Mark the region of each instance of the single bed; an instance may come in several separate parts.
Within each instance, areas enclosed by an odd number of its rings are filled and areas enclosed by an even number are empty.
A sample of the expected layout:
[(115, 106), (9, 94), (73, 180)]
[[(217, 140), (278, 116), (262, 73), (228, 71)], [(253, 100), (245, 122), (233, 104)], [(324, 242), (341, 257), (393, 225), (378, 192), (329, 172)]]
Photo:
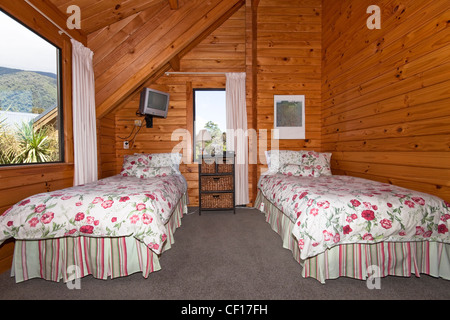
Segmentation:
[(291, 250), (296, 260), (303, 266), (302, 276), (315, 278), (321, 282), (343, 276), (364, 280), (371, 276), (383, 277), (388, 275), (407, 276), (425, 274), (450, 280), (450, 204), (437, 197), (392, 185), (355, 177), (332, 175), (329, 169), (329, 159), (332, 154), (319, 153), (311, 151), (281, 151), (267, 154), (269, 167), (268, 173), (261, 176), (258, 185), (258, 193), (255, 207), (265, 213), (267, 222), (283, 238), (283, 246)]
[(141, 271), (144, 277), (161, 268), (159, 262), (160, 255), (174, 243), (173, 233), (181, 224), (181, 218), (186, 211), (188, 201), (186, 180), (178, 170), (181, 154), (137, 154), (125, 156), (121, 173), (117, 175), (83, 185), (31, 196), (14, 205), (0, 217), (0, 242), (10, 238), (16, 239), (11, 273), (18, 282), (37, 277), (54, 281), (70, 281), (90, 274), (99, 279), (115, 278)]

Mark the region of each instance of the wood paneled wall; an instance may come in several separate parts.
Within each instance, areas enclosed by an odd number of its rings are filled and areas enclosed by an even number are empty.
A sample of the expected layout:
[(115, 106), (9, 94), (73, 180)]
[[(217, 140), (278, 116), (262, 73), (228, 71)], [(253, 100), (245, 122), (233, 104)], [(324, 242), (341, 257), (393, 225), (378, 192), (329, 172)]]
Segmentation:
[[(295, 150), (306, 149), (320, 151), (321, 147), (321, 64), (322, 0), (297, 0), (293, 1), (275, 0), (261, 0), (258, 5), (257, 14), (257, 74), (256, 119), (258, 131), (267, 129), (269, 140), (267, 149), (271, 149), (270, 133), (274, 126), (274, 95), (305, 95), (306, 139), (302, 140), (278, 140), (278, 146), (279, 150)], [(259, 148), (259, 155), (260, 163), (265, 163), (264, 152), (266, 148)], [(258, 178), (261, 171), (265, 171), (267, 167), (261, 164), (258, 169)]]
[[(182, 143), (183, 138), (191, 144), (193, 123), (193, 107), (192, 92), (193, 88), (225, 88), (225, 75), (202, 75), (190, 74), (188, 75), (163, 75), (156, 80), (149, 80), (144, 86), (170, 93), (170, 105), (167, 119), (154, 118), (153, 128), (146, 128), (143, 117), (135, 116), (139, 106), (139, 92), (135, 93), (127, 102), (119, 106), (115, 115), (115, 172), (119, 173), (124, 155), (139, 152), (155, 153), (160, 152), (172, 152), (173, 148)], [(181, 58), (179, 62), (179, 71), (186, 72), (245, 72), (245, 8), (243, 7), (228, 19), (195, 47)], [(190, 205), (198, 206), (198, 165), (194, 162), (184, 144), (184, 157), (180, 169), (188, 182)], [(143, 125), (130, 149), (123, 150), (123, 138), (129, 136), (133, 129), (134, 120), (143, 120)], [(176, 129), (188, 130), (189, 134), (184, 136), (172, 135)], [(131, 140), (132, 136), (126, 140)]]
[[(65, 163), (58, 164), (30, 165), (24, 165), (0, 167), (0, 214), (14, 204), (26, 197), (36, 194), (73, 186), (73, 146), (72, 123), (71, 66), (71, 46), (69, 38), (58, 33), (58, 29), (23, 1), (5, 1), (0, 4), (0, 8), (14, 17), (59, 47), (62, 51), (62, 68), (63, 82), (62, 86), (63, 102), (64, 149)], [(0, 272), (10, 269), (13, 253), (13, 241), (9, 241), (0, 246)], [(44, 4), (40, 4), (40, 9), (57, 21), (59, 15), (54, 12), (52, 7), (48, 7)], [(72, 34), (80, 42), (87, 41), (76, 32)]]
[(212, 0), (208, 1), (198, 0), (179, 0), (179, 9), (172, 10), (168, 2), (163, 2), (160, 8), (149, 7), (149, 8), (89, 35), (88, 40), (89, 47), (95, 52), (94, 61), (97, 113), (97, 117), (103, 117), (120, 105), (136, 90), (173, 59), (178, 60), (181, 53), (200, 36), (216, 23), (221, 17), (234, 8), (242, 6), (243, 0)]
[[(248, 129), (267, 130), (269, 139), (267, 148), (271, 148), (270, 135), (273, 124), (273, 95), (278, 94), (306, 95), (306, 140), (280, 140), (278, 144), (280, 149), (311, 149), (320, 150), (321, 144), (320, 115), (321, 107), (321, 0), (282, 1), (274, 0), (256, 1), (248, 0), (246, 5), (179, 60), (179, 71), (197, 72), (206, 71), (231, 72), (247, 72), (247, 103)], [(218, 88), (225, 87), (225, 76), (178, 75), (162, 76), (155, 80), (150, 80), (144, 85), (171, 93), (170, 111), (167, 119), (154, 119), (154, 128), (150, 129), (143, 127), (137, 136), (131, 149), (123, 150), (123, 137), (128, 136), (133, 128), (139, 101), (139, 91), (118, 107), (115, 118), (116, 174), (120, 170), (124, 154), (139, 152), (170, 152), (180, 142), (171, 140), (173, 131), (180, 128), (192, 130), (192, 88)], [(198, 169), (196, 164), (183, 164), (181, 168), (188, 181), (189, 193), (192, 205), (198, 205)], [(265, 163), (264, 154), (266, 147), (264, 141), (257, 157), (259, 165), (250, 165), (249, 170), (249, 185), (251, 202), (256, 196), (256, 181)]]
[(115, 115), (116, 114), (112, 113), (100, 119), (97, 119), (97, 150), (98, 170), (98, 174), (99, 178), (103, 178), (111, 176), (116, 174), (116, 156), (115, 127)]
[(376, 3), (381, 8), (381, 29), (370, 30), (365, 26), (370, 14), (366, 13), (367, 7), (375, 3), (369, 0), (323, 0), (323, 68), (322, 149), (333, 152), (332, 165), (334, 173), (366, 177), (438, 195), (450, 201), (450, 47), (449, 8), (447, 0), (404, 0), (381, 0)]

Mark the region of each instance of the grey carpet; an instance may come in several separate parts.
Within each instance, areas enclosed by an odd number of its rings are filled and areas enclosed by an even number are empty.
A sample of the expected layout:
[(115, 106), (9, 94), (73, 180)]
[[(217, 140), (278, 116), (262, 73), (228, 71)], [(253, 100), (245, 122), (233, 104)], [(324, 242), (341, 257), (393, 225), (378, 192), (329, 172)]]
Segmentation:
[(194, 300), (198, 299), (255, 300), (278, 300), (339, 299), (386, 299), (390, 300), (405, 299), (450, 299), (450, 281), (423, 275), (419, 278), (386, 277), (381, 279), (381, 289), (368, 290), (365, 281), (343, 278), (329, 281), (324, 285), (313, 279), (300, 277), (301, 267), (293, 258), (291, 252), (282, 248), (281, 239), (265, 221), (264, 215), (255, 209), (239, 208), (234, 216), (232, 212), (204, 212), (200, 217), (196, 211), (182, 218), (182, 225), (175, 233), (175, 243), (172, 248), (163, 254), (161, 260), (162, 270), (152, 274), (146, 279), (138, 273), (124, 278), (101, 280), (88, 276), (80, 280), (80, 290), (69, 290), (65, 284), (36, 279), (16, 284), (7, 272), (0, 275), (0, 299), (153, 299)]

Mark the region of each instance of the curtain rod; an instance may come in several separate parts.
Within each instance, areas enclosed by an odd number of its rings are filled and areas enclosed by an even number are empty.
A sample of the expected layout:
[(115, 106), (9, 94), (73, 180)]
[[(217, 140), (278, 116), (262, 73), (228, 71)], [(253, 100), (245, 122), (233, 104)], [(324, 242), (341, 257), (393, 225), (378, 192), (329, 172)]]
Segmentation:
[(70, 35), (70, 34), (63, 29), (51, 19), (34, 5), (28, 0), (24, 0), (26, 3), (32, 7), (37, 11), (49, 21), (60, 30), (59, 33), (60, 34), (64, 33), (65, 34), (72, 39), (76, 40)]
[(176, 74), (196, 74), (213, 75), (224, 75), (228, 72), (165, 72), (165, 75)]

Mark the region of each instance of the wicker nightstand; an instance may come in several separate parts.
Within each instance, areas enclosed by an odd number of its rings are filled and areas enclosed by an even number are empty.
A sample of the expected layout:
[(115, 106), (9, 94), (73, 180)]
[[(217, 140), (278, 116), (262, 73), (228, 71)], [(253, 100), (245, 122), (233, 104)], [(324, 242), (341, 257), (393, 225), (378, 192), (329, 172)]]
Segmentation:
[(223, 210), (232, 210), (235, 214), (235, 174), (234, 153), (227, 153), (221, 157), (203, 157), (202, 161), (199, 164), (199, 215), (202, 211)]

